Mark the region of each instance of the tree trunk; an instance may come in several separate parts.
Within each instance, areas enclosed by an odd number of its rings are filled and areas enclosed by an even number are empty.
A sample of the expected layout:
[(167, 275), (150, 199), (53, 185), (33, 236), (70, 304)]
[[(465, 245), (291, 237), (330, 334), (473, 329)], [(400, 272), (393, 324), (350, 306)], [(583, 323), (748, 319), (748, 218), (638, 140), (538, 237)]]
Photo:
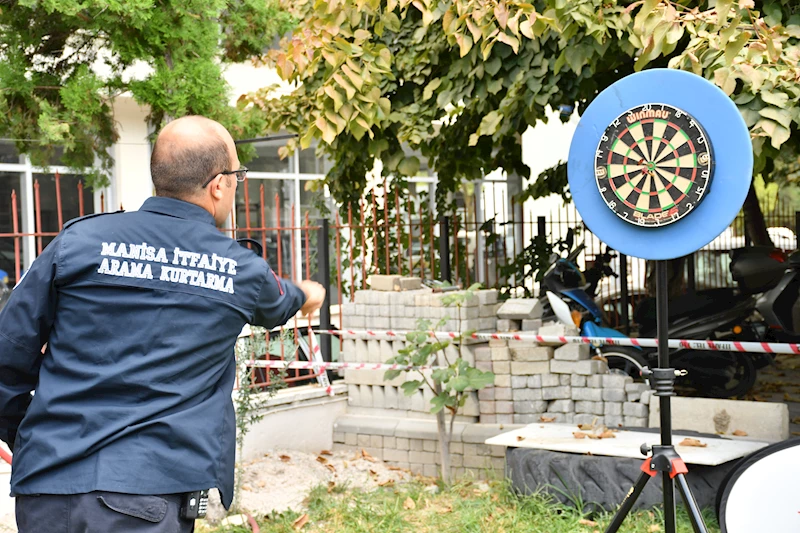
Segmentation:
[[(442, 480), (446, 486), (450, 484), (451, 467), (450, 444), (449, 433), (447, 429), (445, 414), (445, 409), (441, 409), (436, 414), (437, 426), (442, 464)], [(434, 394), (439, 395), (442, 391), (440, 382), (434, 380)]]
[(745, 215), (745, 231), (754, 246), (774, 246), (769, 235), (763, 213), (757, 197), (754, 185), (751, 183), (750, 188), (743, 207)]

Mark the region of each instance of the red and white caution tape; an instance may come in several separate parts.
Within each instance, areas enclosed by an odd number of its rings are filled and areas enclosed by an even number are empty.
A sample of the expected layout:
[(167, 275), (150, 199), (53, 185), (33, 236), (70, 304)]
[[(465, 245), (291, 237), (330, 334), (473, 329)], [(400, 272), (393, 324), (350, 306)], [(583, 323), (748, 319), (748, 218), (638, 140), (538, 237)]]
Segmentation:
[[(490, 340), (494, 339), (526, 341), (544, 345), (589, 344), (596, 346), (610, 345), (615, 346), (627, 346), (645, 348), (655, 348), (659, 345), (657, 339), (649, 338), (554, 336), (519, 333), (473, 333), (468, 337), (475, 340)], [(791, 343), (777, 343), (738, 341), (727, 341), (668, 339), (668, 347), (676, 349), (689, 349), (698, 350), (785, 354), (800, 354), (800, 345)], [(334, 335), (346, 338), (396, 340), (404, 340), (409, 331), (375, 330), (317, 330), (317, 333)], [(441, 339), (453, 339), (461, 337), (461, 334), (454, 332), (430, 332), (429, 336)]]
[(303, 369), (319, 371), (324, 370), (352, 369), (383, 370), (422, 370), (444, 368), (435, 366), (417, 366), (381, 363), (359, 363), (337, 362), (307, 361), (265, 360), (251, 360), (244, 361), (244, 365), (260, 368), (276, 368)]

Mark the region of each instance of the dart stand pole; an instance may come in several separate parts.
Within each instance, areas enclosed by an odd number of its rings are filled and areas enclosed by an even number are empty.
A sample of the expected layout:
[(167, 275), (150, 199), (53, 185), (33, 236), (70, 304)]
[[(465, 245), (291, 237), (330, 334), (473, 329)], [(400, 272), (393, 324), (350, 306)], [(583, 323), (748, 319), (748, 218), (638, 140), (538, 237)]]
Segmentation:
[(690, 519), (695, 533), (708, 533), (698, 506), (685, 477), (688, 471), (672, 442), (671, 398), (674, 394), (674, 384), (678, 372), (670, 367), (668, 343), (668, 293), (667, 260), (656, 261), (656, 292), (657, 314), (658, 368), (652, 369), (645, 368), (642, 373), (649, 381), (652, 388), (660, 403), (660, 424), (661, 444), (650, 446), (643, 444), (641, 450), (644, 455), (651, 454), (642, 464), (642, 473), (634, 486), (628, 493), (605, 533), (616, 533), (631, 510), (647, 483), (660, 472), (662, 476), (665, 533), (676, 533), (675, 481), (689, 513)]

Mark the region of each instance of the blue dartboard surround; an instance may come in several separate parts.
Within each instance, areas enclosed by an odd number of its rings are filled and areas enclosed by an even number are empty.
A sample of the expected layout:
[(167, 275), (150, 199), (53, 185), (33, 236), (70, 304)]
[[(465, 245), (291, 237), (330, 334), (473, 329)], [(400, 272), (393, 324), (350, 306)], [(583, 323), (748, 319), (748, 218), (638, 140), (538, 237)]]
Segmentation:
[[(706, 79), (688, 72), (670, 69), (652, 69), (628, 76), (614, 83), (596, 97), (581, 117), (570, 147), (568, 165), (568, 178), (570, 190), (577, 209), (590, 231), (612, 248), (629, 256), (652, 260), (674, 259), (693, 253), (712, 241), (730, 225), (740, 211), (749, 190), (752, 177), (753, 151), (748, 129), (735, 104), (725, 93)], [(674, 223), (657, 227), (641, 227), (623, 220), (608, 207), (599, 192), (595, 175), (595, 157), (598, 144), (607, 127), (627, 110), (650, 103), (668, 104), (687, 112), (704, 128), (714, 152), (713, 180), (703, 199), (693, 211)]]

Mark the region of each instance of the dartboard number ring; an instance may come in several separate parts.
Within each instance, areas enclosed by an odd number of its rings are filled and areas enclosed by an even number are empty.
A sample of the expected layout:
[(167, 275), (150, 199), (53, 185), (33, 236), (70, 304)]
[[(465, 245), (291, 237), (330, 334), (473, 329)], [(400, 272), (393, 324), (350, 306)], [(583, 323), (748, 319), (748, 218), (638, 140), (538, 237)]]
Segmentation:
[(676, 222), (691, 212), (707, 194), (713, 177), (714, 162), (711, 144), (702, 126), (690, 115), (681, 109), (665, 104), (645, 104), (629, 110), (619, 116), (606, 128), (597, 147), (595, 159), (595, 175), (599, 192), (608, 207), (619, 217), (633, 224), (648, 227), (656, 227)]

